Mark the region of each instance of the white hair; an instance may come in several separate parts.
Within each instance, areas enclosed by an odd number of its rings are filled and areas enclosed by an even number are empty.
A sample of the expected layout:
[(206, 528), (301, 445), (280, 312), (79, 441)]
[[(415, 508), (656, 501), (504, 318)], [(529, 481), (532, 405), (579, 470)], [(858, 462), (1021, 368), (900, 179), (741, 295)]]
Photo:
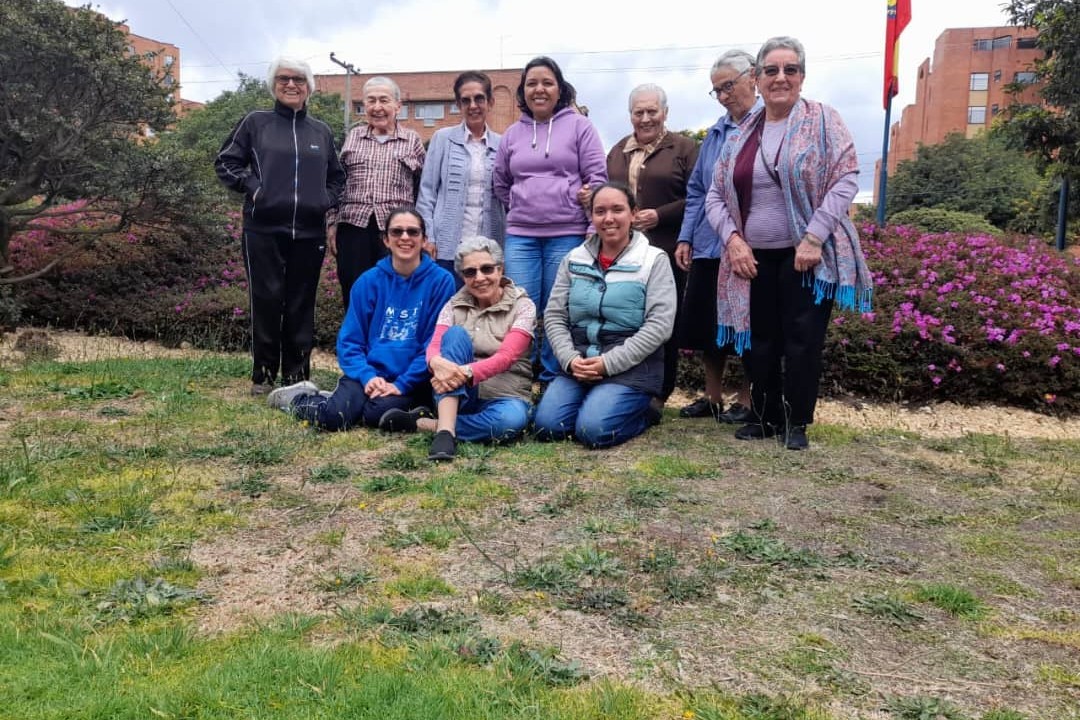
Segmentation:
[(663, 88), (658, 85), (650, 83), (645, 83), (634, 88), (629, 95), (628, 110), (632, 111), (635, 99), (640, 96), (654, 94), (656, 95), (662, 110), (668, 110), (667, 96)]
[(363, 88), (363, 94), (366, 95), (371, 87), (386, 87), (391, 90), (396, 102), (400, 102), (401, 96), (399, 86), (391, 78), (383, 76), (375, 76), (365, 82)]
[(299, 58), (284, 56), (278, 56), (270, 65), (267, 80), (268, 86), (272, 95), (274, 90), (275, 78), (280, 69), (286, 69), (295, 71), (301, 73), (305, 76), (309, 93), (314, 93), (314, 76), (310, 66), (307, 62)]

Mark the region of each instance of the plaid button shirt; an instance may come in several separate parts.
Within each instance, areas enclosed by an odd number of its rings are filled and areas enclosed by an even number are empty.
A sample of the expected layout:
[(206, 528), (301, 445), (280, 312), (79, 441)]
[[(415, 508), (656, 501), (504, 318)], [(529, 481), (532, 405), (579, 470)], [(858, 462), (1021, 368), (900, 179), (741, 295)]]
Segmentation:
[(374, 212), (379, 230), (384, 230), (389, 211), (396, 206), (414, 203), (425, 156), (423, 144), (417, 133), (398, 124), (385, 142), (378, 141), (367, 124), (356, 126), (348, 133), (339, 158), (347, 173), (346, 187), (337, 212), (328, 212), (328, 225), (342, 222), (365, 228)]

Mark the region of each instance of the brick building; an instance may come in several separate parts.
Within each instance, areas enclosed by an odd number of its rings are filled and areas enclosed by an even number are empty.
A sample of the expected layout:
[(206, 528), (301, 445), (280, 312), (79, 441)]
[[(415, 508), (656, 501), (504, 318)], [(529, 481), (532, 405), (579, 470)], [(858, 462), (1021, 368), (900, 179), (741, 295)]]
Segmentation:
[[(889, 174), (894, 173), (899, 162), (914, 158), (919, 145), (933, 145), (942, 142), (950, 133), (961, 132), (969, 138), (990, 127), (995, 116), (1004, 108), (1018, 100), (1005, 90), (1011, 83), (1034, 84), (1033, 62), (1043, 54), (1036, 46), (1037, 31), (1033, 28), (997, 27), (947, 29), (936, 39), (933, 62), (928, 57), (919, 65), (914, 103), (903, 108), (900, 121), (890, 127)], [(1036, 87), (1029, 87), (1018, 97), (1022, 103), (1040, 102)]]
[(146, 63), (156, 75), (163, 77), (163, 82), (166, 87), (175, 89), (169, 96), (173, 103), (174, 112), (179, 115), (185, 110), (179, 94), (181, 76), (180, 71), (180, 51), (178, 46), (131, 33), (128, 25), (117, 23), (117, 28), (125, 34), (128, 54), (141, 56)]
[[(403, 126), (415, 130), (426, 144), (437, 129), (459, 124), (462, 120), (459, 109), (454, 101), (453, 82), (461, 70), (442, 71), (356, 74), (352, 76), (350, 85), (352, 114), (351, 122), (363, 121), (363, 86), (370, 78), (381, 75), (389, 77), (399, 86), (401, 93), (401, 109), (397, 118)], [(494, 103), (488, 118), (488, 123), (492, 130), (501, 133), (520, 117), (514, 96), (521, 74), (521, 69), (482, 70), (492, 79)], [(345, 96), (345, 74), (316, 75), (316, 90), (320, 92), (335, 93)]]

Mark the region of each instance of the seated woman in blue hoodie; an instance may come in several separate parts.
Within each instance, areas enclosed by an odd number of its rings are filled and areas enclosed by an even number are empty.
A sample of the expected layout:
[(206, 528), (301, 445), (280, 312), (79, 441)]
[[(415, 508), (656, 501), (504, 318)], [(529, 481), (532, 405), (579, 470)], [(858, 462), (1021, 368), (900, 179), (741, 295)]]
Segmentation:
[(402, 206), (390, 211), (383, 240), (390, 253), (361, 276), (351, 289), (349, 308), (339, 332), (337, 347), (338, 362), (344, 374), (333, 393), (321, 392), (313, 382), (305, 381), (273, 391), (268, 397), (269, 406), (292, 412), (298, 418), (324, 430), (344, 430), (361, 424), (376, 428), (383, 414), (392, 409), (404, 409), (431, 404), (431, 395), (425, 350), (432, 337), (440, 309), (455, 292), (455, 284), (451, 275), (422, 252), (427, 240), (425, 223), (413, 206)]
[(544, 318), (544, 327), (561, 371), (549, 385), (535, 410), (534, 431), (539, 440), (558, 440), (571, 436), (590, 448), (608, 447), (626, 442), (660, 420), (652, 401), (662, 396), (664, 372), (664, 344), (672, 335), (676, 305), (676, 284), (666, 252), (650, 244), (646, 236), (631, 228), (636, 205), (632, 192), (624, 183), (608, 182), (599, 186), (591, 197), (591, 221), (597, 233), (569, 253), (560, 266)]

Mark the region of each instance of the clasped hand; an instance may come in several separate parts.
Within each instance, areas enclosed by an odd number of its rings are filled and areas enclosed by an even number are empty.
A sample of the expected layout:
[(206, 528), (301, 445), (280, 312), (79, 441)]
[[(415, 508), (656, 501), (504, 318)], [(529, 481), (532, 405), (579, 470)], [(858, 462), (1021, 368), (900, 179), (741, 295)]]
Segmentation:
[(369, 381), (365, 386), (364, 391), (369, 398), (376, 398), (390, 396), (397, 396), (401, 395), (401, 391), (393, 384), (381, 377), (376, 376)]
[(468, 382), (468, 377), (462, 367), (440, 356), (434, 357), (429, 365), (432, 375), (431, 384), (435, 392), (442, 394), (455, 390)]
[(605, 368), (602, 356), (588, 358), (577, 357), (571, 361), (569, 368), (574, 378), (580, 382), (586, 382), (590, 383), (599, 381), (605, 376)]

